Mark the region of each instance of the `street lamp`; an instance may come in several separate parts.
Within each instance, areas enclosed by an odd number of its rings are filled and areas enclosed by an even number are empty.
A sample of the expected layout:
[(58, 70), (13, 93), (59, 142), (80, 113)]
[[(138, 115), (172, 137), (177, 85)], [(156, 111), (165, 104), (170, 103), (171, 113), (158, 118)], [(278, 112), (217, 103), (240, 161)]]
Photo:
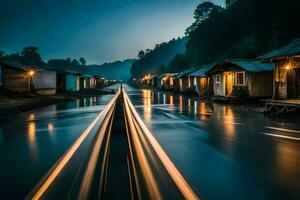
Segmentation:
[(27, 71), (28, 83), (28, 90), (30, 95), (30, 86), (31, 78), (32, 80), (35, 75), (36, 75), (36, 71), (32, 70), (34, 69), (30, 69)]

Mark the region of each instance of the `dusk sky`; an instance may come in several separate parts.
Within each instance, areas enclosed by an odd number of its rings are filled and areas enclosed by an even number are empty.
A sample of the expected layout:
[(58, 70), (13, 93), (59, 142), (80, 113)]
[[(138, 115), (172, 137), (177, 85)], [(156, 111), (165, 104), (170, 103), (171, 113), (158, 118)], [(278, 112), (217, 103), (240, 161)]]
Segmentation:
[[(39, 47), (42, 57), (46, 60), (50, 58), (64, 58), (69, 57), (74, 58), (85, 57), (89, 64), (94, 63), (99, 64), (129, 58), (135, 58), (139, 50), (149, 48), (153, 48), (155, 44), (170, 40), (175, 37), (179, 37), (183, 36), (185, 30), (193, 21), (193, 12), (196, 7), (201, 1), (197, 0), (88, 0), (0, 0), (0, 49), (4, 49), (6, 53), (10, 53), (21, 50), (24, 46), (33, 45)], [(224, 6), (224, 0), (216, 0), (213, 2)]]

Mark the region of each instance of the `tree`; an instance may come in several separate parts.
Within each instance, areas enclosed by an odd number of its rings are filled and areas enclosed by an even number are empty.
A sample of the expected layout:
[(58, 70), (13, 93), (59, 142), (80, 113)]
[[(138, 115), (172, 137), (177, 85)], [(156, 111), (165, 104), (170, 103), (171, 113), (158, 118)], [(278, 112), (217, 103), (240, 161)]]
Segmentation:
[(215, 15), (218, 13), (220, 13), (223, 9), (222, 7), (215, 4), (211, 2), (206, 1), (198, 5), (194, 12), (194, 17), (195, 21), (191, 26), (186, 29), (186, 33), (184, 34), (188, 35), (193, 31), (203, 22), (209, 18), (212, 14)]
[(151, 50), (150, 49), (146, 50), (147, 54), (146, 52), (143, 58), (139, 59), (132, 63), (131, 72), (132, 77), (140, 77), (147, 73), (155, 74), (159, 74), (164, 72), (164, 71), (168, 72), (169, 70), (168, 68), (163, 65), (167, 65), (177, 53), (184, 53), (185, 51), (185, 47), (187, 40), (187, 38), (180, 38), (176, 39), (173, 39), (167, 42), (164, 42), (160, 44), (155, 45), (155, 48)]
[(183, 54), (176, 54), (175, 56), (168, 65), (169, 72), (179, 72), (183, 70), (191, 68), (192, 63), (190, 59), (189, 59), (187, 55)]
[(73, 59), (71, 63), (73, 67), (74, 66), (80, 66), (80, 63), (75, 59)]
[(41, 58), (40, 54), (39, 53), (39, 48), (37, 47), (32, 46), (28, 46), (23, 48), (20, 54), (21, 56), (21, 62), (26, 65), (43, 65), (44, 63)]
[(0, 59), (4, 57), (5, 53), (5, 51), (1, 50), (0, 51)]
[(80, 64), (83, 66), (85, 66), (87, 62), (84, 57), (81, 57), (79, 60)]
[(145, 55), (145, 53), (142, 49), (140, 52), (139, 50), (138, 57), (140, 59), (142, 59)]

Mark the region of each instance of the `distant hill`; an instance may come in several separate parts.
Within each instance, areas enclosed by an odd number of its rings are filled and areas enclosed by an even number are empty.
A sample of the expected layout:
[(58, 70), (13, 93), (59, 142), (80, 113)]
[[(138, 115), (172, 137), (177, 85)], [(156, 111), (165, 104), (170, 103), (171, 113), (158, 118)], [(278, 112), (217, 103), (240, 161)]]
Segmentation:
[(140, 51), (143, 53), (139, 53), (139, 59), (135, 61), (132, 65), (131, 72), (132, 77), (139, 77), (145, 74), (145, 73), (158, 74), (165, 72), (168, 72), (169, 70), (167, 66), (168, 64), (176, 54), (183, 53), (185, 52), (185, 46), (187, 42), (187, 38), (180, 38), (176, 39), (173, 39), (168, 42), (166, 42), (156, 45), (154, 49), (152, 50)]
[(118, 61), (110, 63), (105, 63), (101, 65), (88, 65), (84, 67), (86, 68), (88, 73), (95, 74), (97, 74), (104, 77), (108, 79), (120, 80), (127, 81), (130, 77), (130, 70), (132, 63), (136, 60), (134, 59), (127, 59), (123, 61)]

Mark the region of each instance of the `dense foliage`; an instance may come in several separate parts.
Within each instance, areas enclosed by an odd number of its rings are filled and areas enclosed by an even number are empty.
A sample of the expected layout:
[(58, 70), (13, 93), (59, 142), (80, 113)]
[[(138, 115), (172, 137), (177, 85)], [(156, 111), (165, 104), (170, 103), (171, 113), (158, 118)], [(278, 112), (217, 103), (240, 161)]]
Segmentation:
[(199, 65), (219, 61), (228, 58), (254, 58), (259, 55), (285, 44), (294, 38), (300, 36), (300, 23), (298, 13), (300, 2), (299, 0), (288, 0), (284, 1), (276, 0), (238, 0), (222, 12), (216, 13), (200, 23), (195, 30), (190, 33), (190, 37), (187, 46), (187, 53), (194, 63)]
[(144, 51), (140, 51), (138, 54), (139, 59), (135, 62), (132, 65), (131, 71), (131, 75), (134, 77), (139, 77), (146, 73), (157, 74), (163, 73), (164, 72), (169, 71), (168, 66), (169, 65), (167, 65), (176, 54), (180, 53), (184, 53), (185, 49), (186, 42), (186, 38), (180, 38), (176, 39), (173, 39), (168, 42), (156, 45), (154, 49), (152, 50), (147, 49), (144, 53)]
[(130, 77), (130, 71), (132, 64), (135, 60), (136, 59), (126, 59), (128, 60), (121, 61), (117, 61), (110, 63), (105, 63), (101, 65), (88, 65), (87, 67), (90, 72), (94, 74), (99, 74), (102, 76), (108, 78), (106, 79), (111, 79), (127, 81)]
[[(243, 59), (250, 58), (255, 58), (260, 55), (284, 45), (293, 39), (300, 36), (300, 25), (299, 14), (300, 0), (288, 0), (284, 1), (278, 0), (229, 0), (225, 2), (229, 5), (226, 9), (209, 2), (203, 2), (196, 7), (194, 14), (195, 20), (192, 25), (187, 28), (186, 33), (187, 44), (186, 45), (186, 51), (179, 52), (175, 53), (173, 59), (166, 63), (169, 59), (165, 59), (165, 52), (158, 49), (154, 48), (155, 55), (150, 54), (145, 56), (143, 51), (139, 53), (139, 60), (132, 65), (131, 74), (135, 77), (145, 74), (145, 73), (176, 72), (193, 67), (220, 61), (230, 58), (239, 58)], [(173, 46), (169, 46), (168, 52), (172, 51)]]
[(17, 61), (26, 65), (36, 65), (40, 66), (45, 65), (45, 64), (41, 57), (39, 52), (39, 48), (31, 46), (29, 46), (23, 48), (19, 54), (19, 52), (10, 54), (4, 54), (6, 53), (2, 50), (0, 50), (0, 61)]
[(110, 79), (122, 80), (127, 81), (130, 77), (130, 70), (132, 63), (136, 60), (130, 59), (122, 61), (118, 61), (110, 63), (105, 63), (101, 65), (91, 64), (93, 65), (87, 65), (87, 61), (82, 57), (78, 59), (64, 58), (57, 59), (59, 58), (50, 59), (46, 62), (42, 59), (39, 52), (39, 48), (31, 46), (27, 47), (24, 47), (19, 54), (19, 52), (10, 54), (5, 54), (4, 50), (0, 50), (0, 61), (17, 61), (25, 65), (30, 66), (47, 67), (53, 69), (65, 69), (77, 71), (89, 75), (95, 75), (104, 77)]

